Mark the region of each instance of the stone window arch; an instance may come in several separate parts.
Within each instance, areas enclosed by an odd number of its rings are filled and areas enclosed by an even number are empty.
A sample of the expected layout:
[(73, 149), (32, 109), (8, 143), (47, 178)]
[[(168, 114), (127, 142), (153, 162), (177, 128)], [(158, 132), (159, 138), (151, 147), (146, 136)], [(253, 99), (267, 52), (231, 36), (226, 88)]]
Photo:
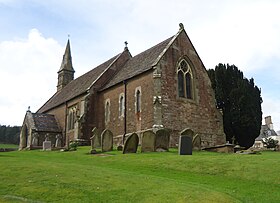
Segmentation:
[(194, 99), (193, 80), (193, 73), (190, 64), (184, 59), (183, 59), (178, 63), (177, 70), (177, 80), (178, 96), (182, 98), (193, 99)]
[(110, 120), (110, 99), (107, 99), (105, 102), (105, 124), (107, 124)]
[(124, 117), (125, 102), (124, 93), (121, 93), (119, 96), (119, 117)]

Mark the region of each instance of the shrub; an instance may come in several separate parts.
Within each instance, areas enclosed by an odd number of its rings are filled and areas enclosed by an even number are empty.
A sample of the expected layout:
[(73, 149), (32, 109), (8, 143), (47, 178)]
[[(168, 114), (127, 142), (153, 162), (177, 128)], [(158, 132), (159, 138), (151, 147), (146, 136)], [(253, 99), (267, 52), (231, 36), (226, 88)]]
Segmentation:
[(265, 138), (263, 142), (266, 146), (268, 148), (275, 148), (278, 144), (278, 140), (274, 140), (274, 139), (270, 137), (271, 138)]
[(78, 144), (78, 142), (76, 141), (70, 141), (69, 146), (69, 150), (73, 150), (73, 151), (77, 150)]

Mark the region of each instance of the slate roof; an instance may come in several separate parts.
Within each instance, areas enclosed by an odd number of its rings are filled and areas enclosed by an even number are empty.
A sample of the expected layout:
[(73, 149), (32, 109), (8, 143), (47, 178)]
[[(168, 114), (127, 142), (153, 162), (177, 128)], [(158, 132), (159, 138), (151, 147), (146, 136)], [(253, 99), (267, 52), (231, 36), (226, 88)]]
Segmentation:
[(131, 58), (117, 74), (104, 86), (103, 90), (115, 85), (123, 81), (145, 72), (153, 68), (152, 66), (157, 59), (167, 46), (173, 37), (171, 37), (143, 52)]
[(44, 132), (61, 132), (61, 130), (59, 126), (58, 125), (57, 120), (56, 120), (54, 115), (46, 114), (36, 113), (32, 113), (33, 123), (34, 121), (34, 126), (31, 127), (37, 131)]
[[(260, 134), (255, 140), (261, 141), (262, 140), (264, 139), (262, 138), (267, 138), (271, 136), (277, 136), (277, 133), (272, 129), (271, 129), (266, 125), (262, 125), (261, 127)], [(268, 131), (270, 131), (269, 135), (268, 132)]]
[[(87, 92), (87, 91), (96, 80), (121, 54), (119, 54), (100, 65), (88, 72), (74, 80), (73, 80), (68, 84), (60, 91), (55, 93), (37, 112), (39, 113), (43, 113), (72, 99)], [(123, 81), (145, 72), (153, 68), (153, 65), (158, 59), (167, 47), (171, 41), (174, 36), (164, 40), (164, 41), (141, 53), (133, 57), (129, 60), (126, 63), (115, 76), (112, 77), (109, 81), (102, 89), (106, 89), (119, 83)]]
[(57, 106), (84, 93), (86, 93), (88, 89), (93, 83), (102, 73), (109, 66), (110, 66), (115, 59), (117, 59), (120, 54), (119, 54), (100, 65), (88, 72), (72, 81), (68, 84), (60, 91), (55, 93), (38, 111), (40, 113), (44, 112)]

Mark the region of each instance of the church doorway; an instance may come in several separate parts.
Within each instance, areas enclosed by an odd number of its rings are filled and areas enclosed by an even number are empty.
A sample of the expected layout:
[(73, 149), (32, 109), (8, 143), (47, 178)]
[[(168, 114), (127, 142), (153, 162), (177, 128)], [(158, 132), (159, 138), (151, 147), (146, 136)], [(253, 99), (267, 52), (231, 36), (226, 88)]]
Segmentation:
[(26, 148), (28, 143), (28, 129), (26, 125), (24, 125), (22, 129), (22, 137), (21, 135), (22, 141), (22, 148)]

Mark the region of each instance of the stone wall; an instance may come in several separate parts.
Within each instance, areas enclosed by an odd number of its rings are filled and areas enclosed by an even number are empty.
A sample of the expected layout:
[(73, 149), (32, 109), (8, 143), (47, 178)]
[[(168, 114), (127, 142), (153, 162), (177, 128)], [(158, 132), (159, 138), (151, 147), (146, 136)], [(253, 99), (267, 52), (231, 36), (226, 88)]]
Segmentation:
[[(200, 133), (202, 140), (202, 146), (211, 146), (225, 143), (225, 136), (223, 130), (222, 114), (216, 109), (215, 102), (214, 92), (211, 87), (211, 83), (206, 71), (202, 63), (185, 33), (186, 32), (182, 32), (167, 51), (163, 58), (161, 60), (159, 65), (162, 72), (161, 82), (163, 126), (166, 128), (172, 129), (171, 144), (173, 145), (178, 142), (179, 132), (185, 128), (191, 128), (196, 133)], [(194, 83), (193, 84), (194, 98), (192, 99), (182, 98), (178, 96), (177, 83), (177, 62), (183, 58), (191, 65)]]
[[(149, 71), (138, 76), (126, 82), (126, 99), (126, 129), (127, 133), (135, 132), (151, 128), (153, 125), (153, 82), (152, 71)], [(99, 129), (109, 129), (113, 132), (114, 136), (122, 135), (125, 133), (124, 124), (125, 121), (124, 116), (120, 116), (119, 111), (119, 95), (125, 92), (125, 84), (123, 83), (111, 88), (101, 93), (99, 98), (98, 109), (99, 109), (98, 113), (99, 121), (97, 125)], [(135, 93), (136, 89), (140, 89), (141, 95), (141, 109), (140, 113), (136, 113), (135, 106), (136, 102)], [(105, 101), (110, 98), (110, 121), (107, 123), (105, 123)]]
[[(89, 141), (89, 137), (86, 137), (81, 131), (81, 125), (78, 120), (78, 117), (76, 120), (75, 124), (75, 128), (70, 130), (67, 129), (67, 109), (72, 106), (77, 106), (77, 112), (78, 116), (81, 116), (82, 112), (81, 111), (82, 108), (85, 108), (81, 106), (84, 105), (83, 101), (85, 100), (85, 96), (83, 95), (81, 95), (81, 96), (71, 100), (71, 101), (61, 105), (58, 107), (49, 111), (45, 112), (46, 113), (50, 114), (55, 115), (56, 118), (62, 131), (63, 136), (62, 143), (64, 146), (70, 140), (75, 140), (75, 137), (77, 137), (81, 139), (88, 139)], [(90, 136), (90, 135), (91, 134), (87, 135)]]
[(65, 124), (66, 118), (66, 105), (64, 104), (57, 107), (56, 108), (46, 112), (43, 113), (45, 113), (54, 115), (59, 124), (59, 125), (61, 128), (62, 133), (63, 135), (62, 144), (65, 145), (66, 143), (65, 130), (66, 122)]

